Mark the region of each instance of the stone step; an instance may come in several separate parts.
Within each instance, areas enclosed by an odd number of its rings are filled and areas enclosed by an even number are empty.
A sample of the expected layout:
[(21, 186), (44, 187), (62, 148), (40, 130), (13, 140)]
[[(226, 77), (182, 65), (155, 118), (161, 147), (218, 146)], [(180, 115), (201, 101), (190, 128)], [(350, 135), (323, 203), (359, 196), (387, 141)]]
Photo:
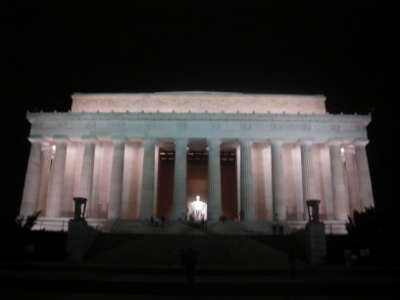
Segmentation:
[(118, 219), (114, 224), (110, 232), (117, 233), (153, 234), (163, 234), (198, 235), (212, 234), (231, 235), (260, 235), (273, 234), (272, 222), (246, 222), (228, 221), (224, 222), (216, 221), (207, 221), (207, 230), (204, 229), (201, 222), (189, 221), (167, 221), (163, 224), (159, 223), (157, 227), (155, 224), (151, 226), (150, 221), (142, 221)]
[[(87, 263), (121, 264), (139, 266), (179, 266), (181, 263), (180, 250), (191, 247), (194, 251), (198, 253), (198, 267), (223, 267), (280, 269), (288, 267), (288, 262), (287, 253), (276, 249), (268, 245), (268, 236), (265, 241), (260, 241), (249, 236), (241, 235), (220, 235), (214, 234), (192, 235), (164, 235), (148, 234), (144, 235), (132, 234), (101, 234), (90, 248), (86, 260)], [(284, 240), (290, 238), (287, 236), (274, 237), (276, 243), (276, 239), (282, 238), (282, 244), (286, 244)], [(285, 247), (292, 247), (290, 244)], [(262, 237), (258, 235), (258, 240)]]

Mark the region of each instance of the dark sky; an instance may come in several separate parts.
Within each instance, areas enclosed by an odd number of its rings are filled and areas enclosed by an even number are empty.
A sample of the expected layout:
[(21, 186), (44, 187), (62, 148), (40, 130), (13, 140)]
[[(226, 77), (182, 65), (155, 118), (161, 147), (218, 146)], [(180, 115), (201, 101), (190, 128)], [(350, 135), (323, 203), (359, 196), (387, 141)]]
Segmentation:
[(255, 93), (323, 94), (327, 96), (327, 108), (330, 113), (372, 113), (373, 120), (369, 127), (370, 144), (368, 148), (375, 198), (378, 203), (395, 203), (398, 198), (398, 185), (400, 124), (397, 107), (398, 95), (396, 86), (399, 82), (398, 45), (400, 30), (395, 24), (398, 16), (394, 1), (219, 1), (186, 0), (182, 1), (99, 1), (43, 1), (31, 0), (27, 1), (1, 1), (0, 12), (1, 36), (1, 105), (3, 145), (1, 186), (4, 199), (0, 210), (15, 213), (18, 209), (29, 151), (29, 126), (25, 119), (26, 110), (67, 111), (71, 104), (70, 95), (74, 92), (141, 92), (198, 90)]

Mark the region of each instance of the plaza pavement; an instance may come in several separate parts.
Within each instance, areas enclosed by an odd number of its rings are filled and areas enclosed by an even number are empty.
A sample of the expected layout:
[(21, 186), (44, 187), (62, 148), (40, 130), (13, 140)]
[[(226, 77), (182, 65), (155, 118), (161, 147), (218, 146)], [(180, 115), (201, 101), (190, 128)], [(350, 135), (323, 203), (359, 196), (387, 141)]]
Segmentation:
[(363, 294), (365, 299), (397, 299), (399, 283), (399, 268), (378, 266), (315, 266), (301, 265), (296, 267), (296, 278), (291, 278), (289, 267), (277, 269), (237, 268), (197, 268), (194, 284), (187, 283), (185, 272), (183, 266), (169, 266), (135, 267), (127, 265), (93, 264), (84, 263), (80, 264), (44, 262), (0, 262), (0, 280), (4, 285), (1, 299), (38, 299), (45, 300), (48, 294), (51, 299), (60, 298), (55, 295), (76, 295), (81, 295), (85, 299), (91, 295), (97, 295), (97, 299), (115, 299), (113, 298), (101, 298), (107, 295), (131, 295), (135, 299), (173, 299), (188, 296), (204, 299), (214, 298), (245, 299), (251, 296), (260, 299), (274, 297), (274, 299), (290, 299), (304, 295), (313, 296), (328, 296), (334, 299), (354, 299)]

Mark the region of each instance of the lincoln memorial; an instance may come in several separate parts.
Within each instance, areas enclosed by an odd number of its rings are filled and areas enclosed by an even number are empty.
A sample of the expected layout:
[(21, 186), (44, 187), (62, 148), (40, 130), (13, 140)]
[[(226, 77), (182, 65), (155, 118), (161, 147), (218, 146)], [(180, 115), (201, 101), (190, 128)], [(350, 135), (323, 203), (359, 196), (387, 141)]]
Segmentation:
[[(189, 207), (202, 207), (202, 217), (211, 222), (223, 219), (234, 222), (278, 222), (292, 228), (302, 228), (308, 219), (306, 200), (320, 200), (320, 220), (336, 232), (343, 233), (345, 221), (355, 208), (359, 211), (374, 205), (366, 149), (368, 143), (366, 127), (370, 121), (370, 115), (334, 115), (326, 112), (324, 95), (289, 95), (206, 92), (167, 92), (161, 93), (126, 94), (73, 94), (71, 112), (28, 112), (27, 117), (31, 125), (30, 137), (31, 147), (20, 214), (26, 216), (41, 211), (37, 226), (49, 230), (66, 230), (66, 224), (74, 215), (74, 197), (87, 198), (86, 218), (89, 224), (105, 231), (117, 220), (137, 220), (164, 219), (168, 221), (187, 220)], [(201, 201), (203, 205), (191, 204), (195, 201)]]

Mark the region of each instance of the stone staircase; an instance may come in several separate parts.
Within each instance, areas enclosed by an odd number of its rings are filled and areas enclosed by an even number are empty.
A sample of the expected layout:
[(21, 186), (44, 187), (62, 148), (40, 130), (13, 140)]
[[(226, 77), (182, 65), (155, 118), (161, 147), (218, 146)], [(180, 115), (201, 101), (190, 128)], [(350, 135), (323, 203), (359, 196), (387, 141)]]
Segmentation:
[(164, 227), (152, 227), (148, 221), (134, 221), (118, 220), (114, 225), (110, 233), (100, 233), (89, 249), (85, 258), (86, 263), (114, 264), (139, 267), (177, 267), (181, 265), (180, 256), (180, 249), (191, 248), (198, 253), (198, 266), (206, 268), (231, 268), (280, 269), (289, 267), (287, 253), (294, 250), (301, 257), (301, 248), (296, 248), (296, 242), (292, 240), (293, 236), (273, 236), (270, 222), (209, 222), (207, 230), (202, 229), (200, 223), (192, 222), (166, 222)]
[(189, 248), (190, 247), (198, 253), (198, 265), (204, 267), (268, 268), (274, 268), (287, 267), (287, 254), (272, 247), (247, 237), (243, 236), (230, 236), (208, 235), (203, 236), (189, 235), (138, 235), (116, 234), (101, 234), (89, 249), (86, 259), (86, 263), (95, 263), (118, 264), (137, 266), (180, 266), (180, 250)]
[(194, 235), (207, 235), (211, 234), (230, 235), (265, 235), (272, 234), (272, 222), (247, 222), (225, 221), (227, 222), (211, 221), (207, 221), (207, 230), (202, 229), (201, 222), (179, 221), (166, 221), (163, 227), (159, 222), (158, 226), (151, 226), (150, 221), (143, 221), (119, 219), (115, 221), (110, 231), (113, 233), (124, 233), (147, 234), (156, 234), (160, 235), (165, 234)]

